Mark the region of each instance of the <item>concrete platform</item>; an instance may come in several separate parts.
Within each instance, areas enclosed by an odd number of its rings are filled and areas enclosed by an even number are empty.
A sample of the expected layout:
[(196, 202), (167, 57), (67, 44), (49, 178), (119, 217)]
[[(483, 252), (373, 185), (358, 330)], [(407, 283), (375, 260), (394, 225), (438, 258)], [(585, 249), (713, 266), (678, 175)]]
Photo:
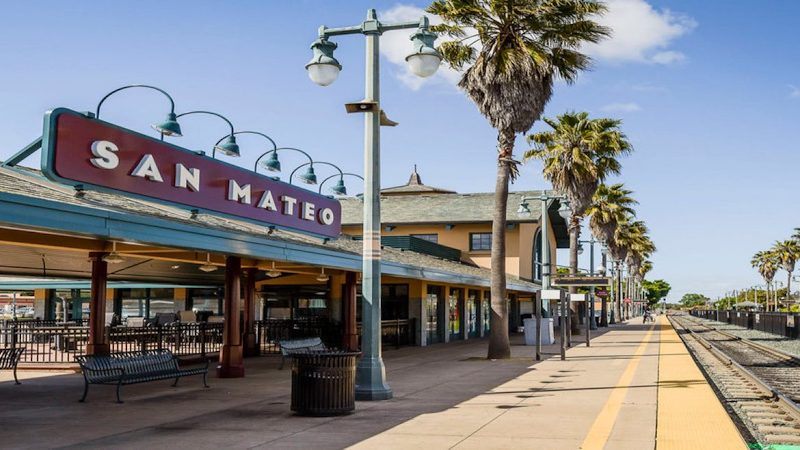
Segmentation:
[[(396, 398), (381, 402), (358, 402), (356, 414), (332, 418), (294, 417), (289, 410), (290, 371), (277, 371), (278, 357), (260, 357), (246, 360), (247, 377), (242, 379), (211, 379), (212, 389), (202, 389), (200, 380), (184, 379), (178, 388), (169, 388), (169, 381), (123, 387), (124, 405), (113, 404), (113, 388), (93, 386), (86, 404), (77, 403), (83, 385), (81, 375), (43, 372), (22, 372), (23, 386), (14, 386), (7, 372), (0, 372), (0, 448), (47, 448), (76, 446), (94, 448), (268, 448), (513, 448), (560, 449), (745, 448), (740, 436), (665, 319), (656, 326), (631, 323), (606, 329), (585, 348), (579, 335), (565, 362), (558, 359), (556, 346), (544, 347), (549, 359), (532, 365), (532, 347), (513, 345), (511, 360), (486, 361), (486, 341), (471, 341), (386, 351), (387, 376)], [(682, 401), (692, 407), (681, 408)]]

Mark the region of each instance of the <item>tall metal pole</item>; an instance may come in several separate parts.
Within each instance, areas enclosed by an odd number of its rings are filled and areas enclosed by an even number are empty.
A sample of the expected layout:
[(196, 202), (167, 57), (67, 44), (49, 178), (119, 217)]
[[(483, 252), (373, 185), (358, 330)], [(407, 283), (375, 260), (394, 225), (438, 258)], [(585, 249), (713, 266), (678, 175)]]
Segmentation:
[[(543, 290), (550, 289), (550, 260), (548, 230), (548, 213), (549, 201), (543, 192), (541, 200), (540, 237), (541, 239), (540, 244), (542, 259), (541, 271), (542, 287)], [(535, 357), (537, 361), (541, 359), (541, 339), (542, 309), (549, 310), (549, 304), (548, 308), (544, 308), (544, 301), (541, 295), (537, 295), (535, 309), (536, 318)]]
[[(595, 287), (591, 285), (589, 295), (588, 295), (586, 307), (586, 346), (590, 348), (590, 338), (591, 340), (590, 331), (597, 328), (594, 325), (594, 297)], [(590, 248), (590, 276), (594, 276), (594, 246), (595, 240), (593, 238), (589, 240)]]
[[(362, 334), (362, 356), (357, 366), (356, 379), (356, 400), (380, 400), (392, 398), (393, 393), (386, 381), (385, 370), (381, 350), (381, 284), (380, 181), (380, 139), (379, 42), (380, 30), (365, 33), (366, 47), (365, 101), (374, 102), (376, 107), (365, 114), (365, 128), (364, 169), (365, 181), (363, 229)], [(377, 20), (375, 10), (369, 10), (367, 20)]]

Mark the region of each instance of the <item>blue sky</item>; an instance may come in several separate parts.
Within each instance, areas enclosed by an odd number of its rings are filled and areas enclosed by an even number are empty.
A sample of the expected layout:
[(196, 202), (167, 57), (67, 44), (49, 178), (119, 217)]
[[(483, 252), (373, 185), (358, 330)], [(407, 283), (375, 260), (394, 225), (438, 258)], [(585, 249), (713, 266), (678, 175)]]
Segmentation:
[[(593, 115), (620, 118), (637, 151), (625, 160), (621, 180), (637, 193), (639, 216), (648, 223), (658, 248), (651, 277), (667, 279), (674, 287), (672, 300), (687, 292), (701, 292), (714, 297), (727, 290), (762, 282), (749, 266), (750, 255), (779, 239), (787, 238), (799, 223), (796, 214), (798, 154), (795, 133), (800, 105), (800, 56), (794, 20), (800, 13), (800, 3), (786, 0), (761, 1), (613, 0), (607, 22), (618, 30), (614, 38), (589, 51), (596, 59), (595, 68), (570, 87), (559, 82), (545, 115), (552, 116), (571, 109), (588, 111)], [(363, 39), (341, 36), (336, 54), (344, 68), (338, 81), (325, 89), (310, 83), (304, 69), (318, 25), (341, 26), (358, 24), (371, 6), (390, 19), (412, 17), (428, 2), (330, 1), (144, 1), (130, 2), (17, 2), (5, 9), (0, 35), (0, 160), (40, 135), (43, 111), (60, 105), (80, 110), (92, 110), (103, 93), (126, 83), (149, 83), (165, 88), (176, 98), (177, 110), (210, 109), (227, 115), (238, 128), (266, 132), (281, 145), (306, 149), (318, 159), (334, 162), (349, 171), (362, 173), (362, 117), (345, 115), (342, 103), (363, 98)], [(457, 74), (445, 71), (424, 83), (411, 79), (401, 61), (407, 45), (405, 31), (383, 38), (382, 104), (386, 112), (401, 126), (383, 131), (383, 185), (403, 184), (416, 163), (426, 183), (462, 192), (491, 191), (494, 185), (495, 134), (471, 103), (454, 85)], [(166, 101), (154, 93), (130, 91), (116, 96), (104, 106), (103, 118), (144, 132), (166, 113)], [(223, 122), (197, 115), (182, 122), (185, 136), (178, 141), (187, 148), (206, 149), (226, 132)], [(526, 165), (514, 190), (543, 188), (540, 165)], [(249, 166), (265, 147), (256, 137), (242, 138), (243, 158), (235, 163)], [(284, 155), (284, 166), (291, 166), (290, 154)], [(519, 140), (518, 155), (526, 148)]]

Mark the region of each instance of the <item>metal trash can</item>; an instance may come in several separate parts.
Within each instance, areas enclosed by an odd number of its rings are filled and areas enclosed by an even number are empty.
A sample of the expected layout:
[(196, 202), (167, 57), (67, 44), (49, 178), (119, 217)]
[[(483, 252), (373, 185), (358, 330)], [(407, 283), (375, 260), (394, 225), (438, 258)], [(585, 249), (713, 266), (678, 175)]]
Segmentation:
[(292, 379), (291, 410), (300, 415), (319, 416), (327, 416), (348, 414), (355, 410), (355, 384), (356, 364), (361, 352), (327, 351), (311, 352), (292, 355)]

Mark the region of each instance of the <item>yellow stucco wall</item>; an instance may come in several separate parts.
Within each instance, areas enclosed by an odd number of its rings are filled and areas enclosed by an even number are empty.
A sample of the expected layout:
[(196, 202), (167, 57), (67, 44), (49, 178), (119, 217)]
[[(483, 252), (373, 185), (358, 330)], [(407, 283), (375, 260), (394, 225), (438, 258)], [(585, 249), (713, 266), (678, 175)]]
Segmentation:
[[(491, 233), (491, 224), (457, 224), (449, 231), (444, 224), (397, 225), (390, 231), (382, 230), (382, 236), (404, 236), (416, 234), (438, 234), (438, 244), (462, 250), (462, 259), (485, 268), (491, 268), (490, 251), (470, 251), (470, 233)], [(521, 223), (514, 225), (513, 229), (507, 231), (506, 238), (506, 272), (525, 279), (531, 279), (533, 275), (532, 259), (533, 255), (533, 240), (539, 228), (539, 223)], [(549, 232), (551, 263), (556, 265), (556, 242), (551, 222), (549, 222)], [(355, 236), (360, 236), (362, 231), (361, 226), (343, 226), (343, 234)]]

